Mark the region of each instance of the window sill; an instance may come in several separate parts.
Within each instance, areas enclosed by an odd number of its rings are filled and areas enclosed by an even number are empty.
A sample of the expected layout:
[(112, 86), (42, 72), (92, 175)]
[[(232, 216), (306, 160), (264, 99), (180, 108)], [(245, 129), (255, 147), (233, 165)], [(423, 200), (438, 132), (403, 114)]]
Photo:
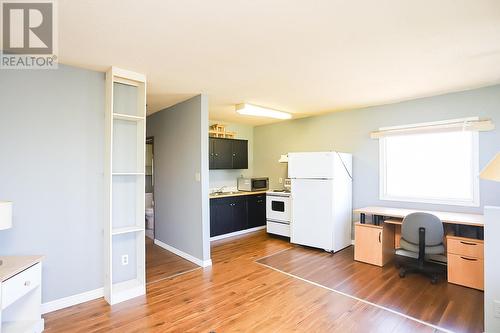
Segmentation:
[(480, 207), (479, 199), (476, 201), (464, 201), (456, 200), (448, 199), (450, 200), (442, 199), (435, 199), (413, 198), (398, 197), (384, 196), (380, 195), (379, 200), (386, 201), (394, 201), (403, 202), (420, 203), (442, 205), (460, 206), (469, 207)]

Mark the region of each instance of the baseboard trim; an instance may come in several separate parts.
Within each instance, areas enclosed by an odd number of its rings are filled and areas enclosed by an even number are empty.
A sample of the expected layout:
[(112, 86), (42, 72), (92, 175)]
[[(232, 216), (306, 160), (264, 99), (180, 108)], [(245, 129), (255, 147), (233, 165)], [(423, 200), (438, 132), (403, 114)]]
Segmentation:
[(266, 229), (266, 226), (258, 226), (260, 227), (256, 227), (239, 231), (234, 232), (222, 235), (216, 236), (210, 238), (210, 241), (214, 241), (223, 239), (227, 238), (244, 234), (260, 230)]
[(114, 305), (134, 298), (140, 296), (145, 295), (146, 293), (145, 285), (139, 285), (139, 286), (129, 289), (123, 291), (118, 293), (112, 297), (112, 301), (111, 305)]
[(100, 298), (104, 296), (104, 287), (96, 289), (66, 297), (47, 302), (42, 304), (41, 309), (42, 314), (44, 314), (55, 311), (75, 305), (96, 299)]
[(201, 267), (207, 267), (212, 265), (212, 263), (211, 259), (207, 260), (201, 260), (189, 254), (182, 251), (163, 242), (155, 238), (154, 243), (157, 245), (181, 257), (191, 262), (192, 262)]
[(204, 261), (203, 262), (201, 267), (207, 267), (212, 266), (212, 261), (213, 260), (209, 259)]

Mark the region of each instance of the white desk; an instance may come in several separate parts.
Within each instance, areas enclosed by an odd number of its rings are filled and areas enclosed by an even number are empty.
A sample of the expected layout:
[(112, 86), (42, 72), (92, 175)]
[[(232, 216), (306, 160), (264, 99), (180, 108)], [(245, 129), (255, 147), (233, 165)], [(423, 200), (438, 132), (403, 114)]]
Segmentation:
[(419, 210), (405, 209), (386, 207), (371, 206), (353, 210), (355, 213), (366, 214), (377, 216), (381, 216), (399, 218), (404, 218), (408, 215), (412, 213), (419, 212), (424, 212), (432, 214), (440, 218), (443, 223), (448, 224), (468, 225), (472, 226), (483, 227), (484, 225), (484, 216), (479, 214), (473, 214), (449, 212), (437, 211), (425, 211)]
[(0, 333), (41, 333), (44, 329), (44, 321), (41, 316), (41, 286), (42, 256), (4, 256), (0, 258), (3, 263), (0, 266)]
[(453, 225), (455, 229), (455, 235), (460, 235), (460, 225), (476, 227), (476, 238), (483, 240), (484, 236), (483, 228), (484, 226), (484, 216), (479, 214), (458, 213), (454, 212), (432, 211), (417, 210), (396, 208), (386, 207), (370, 206), (362, 208), (356, 209), (353, 211), (360, 214), (360, 223), (365, 224), (365, 215), (373, 215), (373, 224), (378, 225), (386, 218), (396, 218), (403, 219), (409, 214), (417, 212), (424, 212), (432, 214), (438, 217), (445, 224)]

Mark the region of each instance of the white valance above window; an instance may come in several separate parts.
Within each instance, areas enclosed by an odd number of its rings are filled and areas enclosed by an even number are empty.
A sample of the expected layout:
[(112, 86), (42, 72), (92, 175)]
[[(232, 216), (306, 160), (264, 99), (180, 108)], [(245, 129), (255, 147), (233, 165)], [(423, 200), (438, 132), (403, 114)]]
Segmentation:
[(468, 117), (470, 118), (465, 118), (441, 121), (422, 123), (401, 126), (385, 127), (381, 128), (377, 131), (371, 132), (371, 138), (376, 139), (391, 135), (402, 135), (423, 133), (432, 132), (461, 131), (489, 131), (494, 129), (495, 127), (493, 123), (490, 119), (479, 119), (479, 117)]

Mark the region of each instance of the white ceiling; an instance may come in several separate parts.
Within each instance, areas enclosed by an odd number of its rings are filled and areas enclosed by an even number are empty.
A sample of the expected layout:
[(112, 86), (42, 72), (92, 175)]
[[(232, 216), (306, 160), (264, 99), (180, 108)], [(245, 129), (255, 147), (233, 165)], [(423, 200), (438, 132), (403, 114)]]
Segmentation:
[(246, 102), (291, 112), (296, 117), (380, 104), (478, 87), (500, 82), (500, 0), (318, 0), (314, 1), (278, 0), (151, 0), (147, 1), (129, 0), (59, 0), (59, 59), (61, 63), (103, 71), (112, 65), (146, 74), (148, 79), (148, 112), (154, 112), (202, 92), (210, 97), (210, 118), (252, 124), (265, 124), (270, 120), (237, 115), (234, 111), (234, 104)]

